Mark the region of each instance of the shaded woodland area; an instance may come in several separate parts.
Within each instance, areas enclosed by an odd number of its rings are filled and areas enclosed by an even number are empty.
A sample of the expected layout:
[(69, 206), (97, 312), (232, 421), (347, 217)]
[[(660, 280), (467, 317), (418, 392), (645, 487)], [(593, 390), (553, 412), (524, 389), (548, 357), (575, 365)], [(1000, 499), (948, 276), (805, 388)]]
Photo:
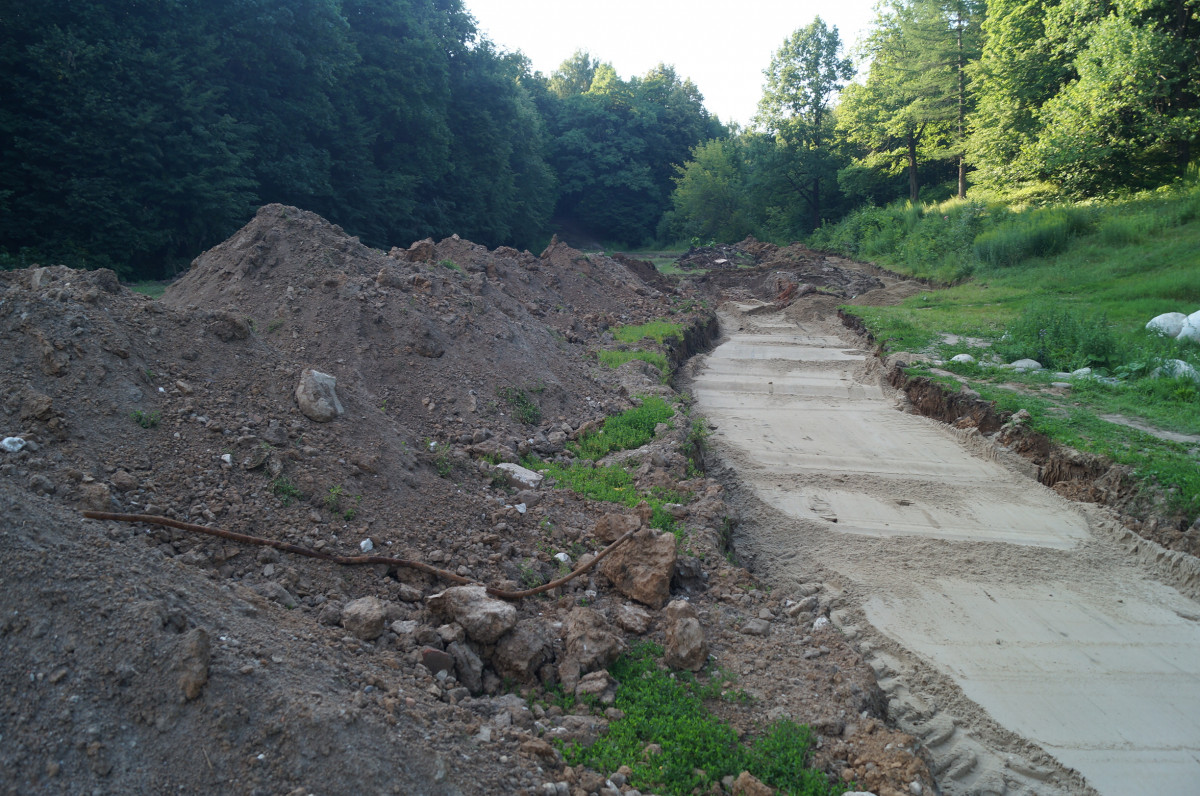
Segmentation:
[(1164, 185), (1187, 172), (1200, 122), (1200, 6), (1185, 0), (894, 0), (881, 6), (872, 32), (858, 52), (846, 53), (838, 31), (819, 20), (788, 35), (767, 62), (760, 110), (749, 129), (728, 128), (706, 110), (697, 87), (666, 64), (630, 79), (583, 51), (548, 76), (533, 72), (527, 59), (483, 38), (459, 0), (149, 0), (117, 4), (86, 0), (31, 4), (0, 0), (0, 268), (47, 262), (116, 269), (125, 278), (167, 277), (237, 228), (264, 203), (279, 202), (313, 210), (378, 248), (456, 233), (489, 246), (539, 247), (557, 224), (580, 230), (605, 245), (634, 246), (692, 240), (795, 239), (864, 205), (942, 200), (955, 195), (1019, 201), (1094, 197)]

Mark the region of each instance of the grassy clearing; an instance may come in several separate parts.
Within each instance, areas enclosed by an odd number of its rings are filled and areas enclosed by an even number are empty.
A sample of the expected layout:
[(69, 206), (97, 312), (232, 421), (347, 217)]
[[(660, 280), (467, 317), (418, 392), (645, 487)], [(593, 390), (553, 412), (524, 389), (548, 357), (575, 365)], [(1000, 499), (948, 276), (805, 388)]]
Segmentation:
[(126, 286), (131, 290), (146, 295), (157, 300), (164, 294), (167, 284), (162, 282), (154, 281), (139, 281)]
[[(1200, 446), (1174, 444), (1102, 419), (1100, 415), (1115, 413), (1143, 421), (1162, 430), (1200, 435), (1200, 386), (1188, 380), (1155, 377), (1155, 371), (1174, 358), (1200, 369), (1200, 346), (1148, 333), (1143, 327), (1150, 318), (1169, 311), (1192, 312), (1200, 309), (1200, 191), (1193, 189), (1165, 196), (1154, 194), (1107, 205), (1008, 213), (1003, 222), (972, 239), (973, 277), (945, 289), (931, 289), (892, 307), (845, 307), (860, 317), (886, 350), (925, 353), (947, 360), (960, 352), (1009, 362), (1031, 357), (1052, 370), (1068, 372), (1085, 367), (1116, 381), (1074, 379), (1068, 396), (1031, 395), (998, 388), (1003, 382), (1016, 382), (1036, 391), (1064, 378), (1050, 374), (1018, 376), (1009, 371), (950, 363), (944, 367), (968, 378), (972, 388), (1010, 410), (1025, 408), (1033, 414), (1036, 428), (1062, 444), (1105, 455), (1130, 467), (1164, 493), (1170, 510), (1200, 514)], [(943, 262), (947, 251), (937, 250), (932, 260)], [(968, 337), (986, 342), (987, 348), (974, 347)], [(893, 242), (891, 252), (904, 250), (903, 242)], [(947, 343), (945, 334), (960, 338)]]
[[(633, 770), (629, 783), (641, 790), (676, 796), (707, 791), (724, 777), (748, 771), (767, 784), (793, 796), (832, 796), (852, 789), (851, 785), (830, 783), (823, 773), (810, 767), (810, 756), (814, 741), (809, 728), (787, 721), (774, 722), (760, 738), (748, 744), (741, 744), (734, 729), (711, 714), (703, 703), (727, 695), (725, 678), (710, 676), (706, 685), (687, 672), (671, 674), (659, 665), (662, 649), (647, 642), (623, 656), (609, 668), (619, 685), (615, 705), (625, 717), (611, 723), (605, 736), (586, 749), (574, 743), (563, 750), (569, 764), (584, 764), (606, 774), (628, 763)], [(643, 752), (649, 744), (656, 744), (662, 751), (648, 755)]]

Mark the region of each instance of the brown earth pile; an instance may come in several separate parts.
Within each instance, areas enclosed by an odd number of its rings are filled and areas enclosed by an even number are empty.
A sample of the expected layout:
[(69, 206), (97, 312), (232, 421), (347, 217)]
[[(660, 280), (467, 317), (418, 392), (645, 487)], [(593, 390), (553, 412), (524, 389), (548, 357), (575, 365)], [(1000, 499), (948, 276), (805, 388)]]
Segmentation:
[(606, 528), (643, 520), (546, 484), (526, 484), (493, 466), (527, 453), (567, 462), (566, 442), (647, 389), (665, 389), (635, 361), (613, 372), (595, 362), (595, 350), (614, 345), (608, 327), (669, 316), (702, 331), (712, 323), (684, 289), (647, 283), (619, 262), (554, 243), (540, 256), (449, 239), (385, 253), (368, 248), (314, 214), (272, 204), (230, 240), (202, 255), (159, 302), (128, 291), (108, 272), (49, 267), (0, 274), (0, 350), (5, 360), (0, 436), (18, 440), (0, 454), (0, 557), (6, 586), (0, 599), (1, 767), (5, 793), (543, 793), (596, 794), (596, 772), (567, 767), (550, 741), (594, 738), (618, 713), (579, 706), (571, 716), (545, 700), (547, 687), (606, 696), (604, 668), (616, 652), (644, 639), (666, 639), (667, 612), (637, 603), (639, 594), (690, 598), (716, 664), (734, 673), (754, 701), (720, 708), (745, 733), (778, 715), (814, 723), (822, 739), (817, 762), (890, 794), (929, 777), (911, 739), (887, 729), (874, 676), (836, 634), (812, 627), (829, 606), (812, 587), (768, 595), (724, 555), (730, 518), (719, 483), (687, 471), (683, 419), (628, 457), (640, 487), (671, 486), (688, 499), (674, 510), (687, 533), (675, 555), (649, 530), (627, 556), (644, 564), (655, 549), (662, 565), (621, 569), (612, 563), (540, 598), (508, 606), (469, 589), (427, 599), (453, 585), (404, 567), (346, 567), (159, 527), (81, 520), (81, 509), (162, 515), (345, 555), (363, 551), (420, 560), (477, 582), (515, 589), (551, 579), (606, 545)]

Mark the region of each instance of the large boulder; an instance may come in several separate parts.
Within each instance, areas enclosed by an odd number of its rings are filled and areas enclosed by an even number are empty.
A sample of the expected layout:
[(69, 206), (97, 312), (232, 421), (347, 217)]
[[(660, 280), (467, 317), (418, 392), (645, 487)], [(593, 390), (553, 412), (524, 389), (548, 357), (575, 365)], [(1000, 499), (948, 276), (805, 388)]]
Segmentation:
[(485, 644), (494, 643), (517, 624), (517, 611), (514, 606), (489, 596), (483, 586), (458, 586), (430, 596), (427, 600), (428, 607), (438, 616), (458, 622), (472, 640)]
[(661, 608), (669, 600), (671, 579), (674, 573), (676, 561), (676, 538), (670, 533), (658, 533), (651, 529), (646, 528), (638, 532), (604, 559), (600, 566), (600, 571), (621, 593), (652, 608)]
[(1146, 329), (1168, 337), (1174, 338), (1178, 336), (1188, 318), (1184, 313), (1173, 312), (1158, 315), (1149, 321), (1146, 325)]
[(1200, 313), (1193, 313), (1182, 325), (1176, 339), (1200, 343)]
[(513, 463), (503, 462), (496, 465), (496, 469), (502, 472), (511, 487), (517, 489), (537, 489), (543, 480), (543, 475)]
[(341, 620), (343, 627), (354, 636), (360, 639), (370, 641), (379, 637), (384, 631), (387, 616), (386, 607), (382, 601), (375, 597), (365, 597), (349, 602), (342, 611)]
[(674, 600), (667, 606), (665, 613), (667, 622), (666, 629), (665, 661), (671, 668), (698, 671), (705, 665), (708, 655), (708, 650), (704, 634), (696, 610), (689, 602), (682, 600)]
[(610, 543), (621, 537), (627, 532), (636, 530), (642, 526), (642, 520), (638, 515), (613, 512), (604, 515), (596, 522), (592, 535), (601, 542)]
[(310, 369), (304, 369), (295, 391), (295, 397), (300, 411), (309, 418), (317, 422), (328, 422), (343, 414), (344, 410), (336, 394), (336, 380), (333, 376)]

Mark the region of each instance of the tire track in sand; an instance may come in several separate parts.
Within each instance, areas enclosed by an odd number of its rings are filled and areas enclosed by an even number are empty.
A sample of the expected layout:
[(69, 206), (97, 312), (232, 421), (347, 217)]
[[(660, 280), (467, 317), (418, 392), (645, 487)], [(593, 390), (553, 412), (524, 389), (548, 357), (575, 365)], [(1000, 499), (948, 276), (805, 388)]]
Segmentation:
[(717, 428), (712, 438), (721, 466), (732, 480), (744, 521), (737, 540), (739, 551), (769, 580), (782, 587), (817, 577), (826, 581), (832, 620), (857, 642), (889, 696), (889, 713), (901, 728), (923, 739), (947, 794), (1075, 794), (1200, 793), (1200, 604), (1153, 576), (1156, 557), (1143, 540), (1125, 541), (1100, 509), (1072, 504), (1005, 465), (987, 441), (901, 411), (890, 391), (880, 386), (876, 363), (831, 322), (792, 320), (789, 312), (765, 312), (761, 306), (726, 304), (721, 311), (725, 342), (694, 365), (693, 389), (700, 409)]

